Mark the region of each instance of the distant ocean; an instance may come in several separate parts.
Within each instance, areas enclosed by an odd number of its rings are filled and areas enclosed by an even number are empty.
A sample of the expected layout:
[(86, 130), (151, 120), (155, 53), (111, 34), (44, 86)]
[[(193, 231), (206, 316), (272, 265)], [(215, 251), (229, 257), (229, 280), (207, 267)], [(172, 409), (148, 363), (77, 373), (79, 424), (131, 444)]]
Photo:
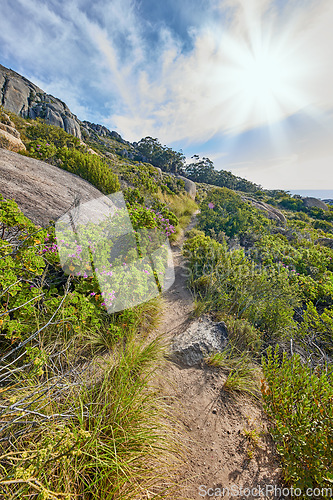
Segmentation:
[(291, 194), (298, 194), (305, 197), (313, 197), (321, 199), (333, 199), (333, 190), (306, 190), (302, 189), (296, 190), (290, 190), (292, 189), (288, 190)]

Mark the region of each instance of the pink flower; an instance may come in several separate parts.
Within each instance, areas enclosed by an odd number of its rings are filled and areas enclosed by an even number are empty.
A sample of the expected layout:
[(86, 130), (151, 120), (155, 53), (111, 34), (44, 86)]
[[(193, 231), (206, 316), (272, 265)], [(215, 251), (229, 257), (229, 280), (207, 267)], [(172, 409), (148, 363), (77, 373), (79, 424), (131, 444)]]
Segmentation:
[(214, 204), (210, 202), (209, 204), (208, 202), (208, 207), (211, 209), (213, 209), (215, 205)]

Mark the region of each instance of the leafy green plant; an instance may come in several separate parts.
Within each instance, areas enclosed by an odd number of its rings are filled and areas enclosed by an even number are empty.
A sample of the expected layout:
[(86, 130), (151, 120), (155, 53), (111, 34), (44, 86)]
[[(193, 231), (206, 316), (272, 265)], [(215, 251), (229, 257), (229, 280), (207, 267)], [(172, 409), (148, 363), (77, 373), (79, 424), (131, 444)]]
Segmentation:
[(33, 143), (39, 140), (45, 142), (52, 144), (56, 149), (66, 147), (70, 149), (74, 149), (83, 150), (83, 149), (78, 138), (66, 132), (61, 128), (56, 126), (46, 124), (44, 121), (39, 118), (30, 123), (26, 128), (25, 133), (28, 139), (34, 142)]
[(117, 175), (113, 173), (109, 165), (102, 159), (98, 156), (87, 153), (83, 153), (75, 149), (70, 149), (65, 147), (57, 149), (56, 158), (58, 160), (57, 165), (72, 173), (76, 174), (90, 182), (98, 189), (105, 194), (108, 194), (119, 191), (120, 187), (119, 181)]
[(284, 476), (287, 482), (295, 487), (301, 488), (303, 492), (308, 488), (326, 488), (332, 486), (333, 436), (333, 402), (332, 374), (326, 367), (317, 367), (314, 371), (307, 365), (302, 363), (298, 355), (288, 359), (285, 352), (281, 360), (278, 347), (274, 351), (270, 348), (267, 353), (267, 357), (263, 357), (262, 364), (265, 378), (262, 382), (262, 392), (266, 411), (272, 422), (272, 431), (282, 462)]
[(244, 319), (256, 328), (270, 335), (278, 333), (282, 334), (294, 325), (293, 320), (294, 309), (299, 301), (296, 283), (289, 279), (287, 272), (268, 268), (257, 269), (254, 264), (245, 254), (243, 250), (235, 250), (229, 253), (226, 242), (219, 243), (208, 237), (200, 234), (187, 240), (184, 245), (183, 250), (189, 272), (189, 281), (198, 299), (205, 302), (206, 311), (210, 310), (228, 315), (234, 314), (238, 319)]
[(109, 194), (118, 191), (120, 187), (119, 181), (117, 175), (112, 171), (109, 163), (104, 159), (97, 155), (90, 154), (85, 146), (81, 144), (79, 139), (67, 133), (62, 129), (56, 126), (48, 125), (40, 120), (37, 120), (34, 124), (28, 125), (25, 128), (27, 151), (22, 152), (21, 154), (49, 162), (81, 177), (92, 183), (94, 186), (105, 194)]
[(27, 149), (29, 156), (45, 161), (50, 160), (55, 156), (57, 149), (53, 144), (49, 144), (46, 140), (40, 139), (32, 141), (28, 144)]

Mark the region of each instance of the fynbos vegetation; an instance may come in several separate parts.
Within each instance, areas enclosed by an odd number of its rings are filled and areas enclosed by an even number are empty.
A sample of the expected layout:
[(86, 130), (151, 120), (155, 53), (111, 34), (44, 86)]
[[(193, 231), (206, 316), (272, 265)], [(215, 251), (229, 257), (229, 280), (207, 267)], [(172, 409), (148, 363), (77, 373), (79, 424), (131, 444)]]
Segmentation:
[[(177, 241), (198, 207), (187, 194), (180, 174), (197, 182), (197, 200), (201, 202), (197, 227), (186, 234), (183, 253), (187, 266), (188, 285), (194, 294), (195, 315), (206, 313), (218, 321), (224, 321), (228, 334), (228, 347), (222, 352), (216, 352), (204, 358), (207, 364), (227, 372), (223, 390), (232, 395), (242, 393), (264, 405), (281, 460), (285, 483), (305, 491), (307, 487), (326, 489), (332, 485), (333, 416), (332, 411), (333, 295), (333, 208), (308, 207), (301, 198), (282, 191), (269, 191), (225, 171), (217, 172), (209, 158), (194, 157), (194, 162), (186, 166), (184, 156), (149, 136), (132, 145), (112, 134), (101, 140), (98, 135), (81, 130), (86, 143), (60, 129), (39, 121), (26, 120), (10, 114), (26, 147), (25, 155), (42, 160), (86, 179), (106, 195), (122, 190), (136, 238), (149, 237), (149, 231), (158, 230), (172, 241)], [(179, 457), (179, 447), (165, 406), (153, 384), (153, 378), (163, 364), (164, 344), (154, 334), (162, 308), (160, 296), (135, 307), (110, 314), (106, 312), (107, 299), (100, 288), (96, 272), (65, 275), (60, 263), (54, 223), (44, 228), (35, 225), (23, 215), (14, 201), (0, 198), (0, 499), (110, 499), (149, 498), (147, 491), (156, 498), (175, 498), (177, 493), (171, 483), (170, 469)], [(141, 293), (139, 280), (133, 284), (133, 295)]]

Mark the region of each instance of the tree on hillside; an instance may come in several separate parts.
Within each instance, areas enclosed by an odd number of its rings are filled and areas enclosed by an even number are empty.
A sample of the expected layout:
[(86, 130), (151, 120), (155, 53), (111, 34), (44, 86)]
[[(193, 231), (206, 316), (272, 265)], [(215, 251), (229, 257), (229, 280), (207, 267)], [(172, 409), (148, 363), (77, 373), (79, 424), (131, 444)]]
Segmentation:
[(185, 166), (184, 171), (186, 176), (192, 180), (196, 182), (202, 182), (212, 184), (214, 184), (214, 180), (216, 179), (216, 172), (214, 169), (214, 165), (212, 161), (208, 158), (204, 157), (200, 159), (199, 155), (193, 155), (191, 158), (195, 160), (194, 162), (189, 164)]
[(148, 136), (143, 138), (135, 145), (137, 150), (153, 165), (160, 168), (166, 172), (179, 173), (183, 172), (184, 161), (185, 163), (185, 157), (182, 152), (176, 152), (171, 148), (166, 146), (162, 146), (158, 139)]
[(227, 187), (228, 189), (239, 190), (246, 192), (255, 192), (260, 190), (260, 186), (245, 179), (234, 175), (229, 171), (225, 170), (215, 171), (213, 161), (206, 157), (200, 159), (199, 155), (192, 155), (193, 162), (185, 166), (184, 171), (185, 175), (192, 180), (197, 182), (201, 182), (222, 187)]

